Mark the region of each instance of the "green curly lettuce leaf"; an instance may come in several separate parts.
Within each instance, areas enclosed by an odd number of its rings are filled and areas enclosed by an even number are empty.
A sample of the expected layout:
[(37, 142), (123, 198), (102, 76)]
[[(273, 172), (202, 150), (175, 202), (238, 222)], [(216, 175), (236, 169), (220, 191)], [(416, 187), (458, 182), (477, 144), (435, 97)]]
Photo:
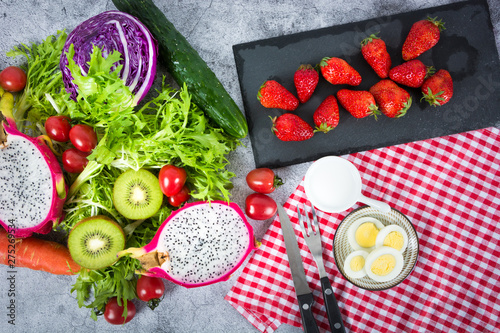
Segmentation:
[(18, 127), (22, 128), (22, 121), (26, 119), (32, 123), (36, 123), (41, 119), (46, 119), (54, 110), (49, 100), (46, 99), (46, 94), (60, 94), (64, 88), (62, 79), (62, 75), (59, 69), (59, 64), (61, 53), (67, 38), (65, 31), (58, 31), (56, 35), (50, 35), (45, 40), (40, 43), (33, 43), (29, 46), (23, 43), (19, 47), (15, 47), (10, 51), (6, 55), (14, 58), (20, 56), (25, 58), (27, 64), (20, 66), (26, 71), (27, 77), (27, 84), (15, 106), (14, 113), (15, 118), (18, 123)]

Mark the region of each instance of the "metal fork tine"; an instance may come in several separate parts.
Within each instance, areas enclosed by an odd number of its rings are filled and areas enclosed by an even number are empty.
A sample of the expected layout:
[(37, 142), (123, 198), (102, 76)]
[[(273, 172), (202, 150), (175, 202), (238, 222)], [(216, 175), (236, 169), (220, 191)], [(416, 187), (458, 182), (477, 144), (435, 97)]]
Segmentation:
[(318, 221), (317, 217), (316, 212), (313, 205), (311, 205), (312, 223), (314, 224), (315, 230), (316, 233), (320, 234), (319, 222)]
[(309, 217), (309, 213), (306, 208), (306, 206), (307, 205), (303, 204), (304, 211), (306, 216), (307, 223), (307, 227), (308, 233), (309, 236), (315, 234), (315, 230), (313, 229), (312, 224)]
[(310, 237), (312, 233), (311, 223), (309, 221), (308, 213), (304, 205), (303, 206), (304, 211), (303, 215), (300, 211), (299, 203), (298, 205), (297, 203), (297, 210), (299, 222), (299, 224), (301, 227), (304, 238)]
[(300, 211), (300, 208), (298, 203), (296, 207), (297, 211), (299, 223), (300, 228), (301, 226), (302, 233), (305, 239), (307, 237), (307, 233), (304, 226), (304, 219)]

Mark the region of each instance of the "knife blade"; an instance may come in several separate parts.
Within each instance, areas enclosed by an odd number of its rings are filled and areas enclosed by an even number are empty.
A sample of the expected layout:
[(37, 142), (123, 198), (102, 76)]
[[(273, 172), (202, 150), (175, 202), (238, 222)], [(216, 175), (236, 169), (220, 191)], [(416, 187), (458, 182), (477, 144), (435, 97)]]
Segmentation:
[(307, 283), (306, 277), (295, 233), (293, 227), (287, 214), (282, 206), (278, 205), (278, 214), (283, 234), (294, 286), (298, 302), (303, 325), (304, 331), (308, 333), (313, 332), (320, 332), (312, 312), (312, 306), (314, 302), (313, 295)]

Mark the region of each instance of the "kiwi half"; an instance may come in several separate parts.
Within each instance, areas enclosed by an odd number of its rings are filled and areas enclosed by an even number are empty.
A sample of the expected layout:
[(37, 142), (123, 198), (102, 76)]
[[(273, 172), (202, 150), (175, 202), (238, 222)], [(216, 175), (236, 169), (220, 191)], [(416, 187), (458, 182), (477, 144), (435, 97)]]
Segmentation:
[(110, 266), (117, 260), (117, 253), (125, 248), (125, 236), (121, 226), (109, 218), (105, 216), (98, 215), (84, 219), (77, 223), (71, 231), (68, 237), (68, 248), (73, 259), (77, 263), (81, 266), (88, 269), (99, 269)]
[(160, 187), (158, 178), (150, 172), (144, 169), (140, 169), (137, 171), (130, 169), (123, 173), (116, 179), (113, 190), (113, 202), (116, 210), (126, 218), (135, 220), (148, 218), (154, 215), (161, 207), (163, 199), (163, 194)]

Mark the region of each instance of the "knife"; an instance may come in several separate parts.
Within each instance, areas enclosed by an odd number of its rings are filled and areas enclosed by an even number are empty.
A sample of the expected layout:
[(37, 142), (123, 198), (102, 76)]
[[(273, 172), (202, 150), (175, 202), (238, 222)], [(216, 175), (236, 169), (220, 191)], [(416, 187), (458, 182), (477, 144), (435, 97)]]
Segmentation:
[(287, 214), (282, 206), (278, 205), (278, 213), (283, 234), (294, 286), (300, 310), (304, 331), (308, 333), (313, 332), (320, 332), (312, 312), (312, 306), (314, 301), (312, 292), (308, 286), (297, 241), (294, 230)]

